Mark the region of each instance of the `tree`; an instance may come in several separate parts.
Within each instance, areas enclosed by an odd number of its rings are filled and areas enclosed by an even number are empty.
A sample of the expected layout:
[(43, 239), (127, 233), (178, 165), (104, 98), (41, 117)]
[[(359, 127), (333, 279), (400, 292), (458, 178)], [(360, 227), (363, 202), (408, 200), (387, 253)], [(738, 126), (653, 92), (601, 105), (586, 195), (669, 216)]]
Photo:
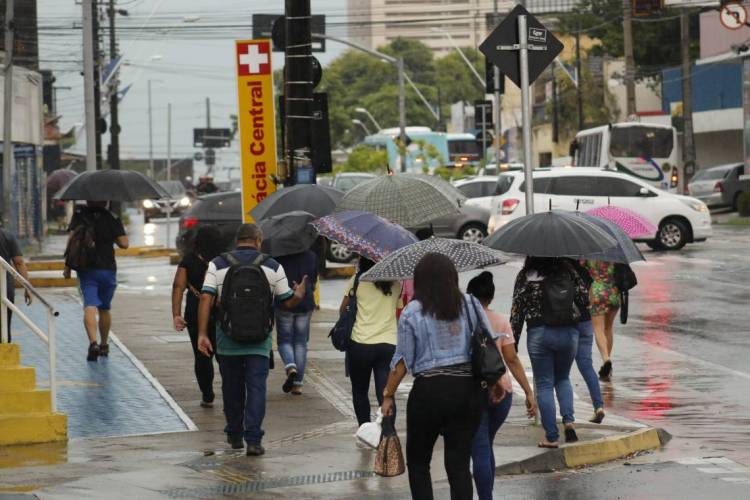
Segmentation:
[(384, 150), (377, 150), (369, 146), (363, 145), (359, 145), (354, 148), (349, 155), (346, 162), (341, 164), (336, 165), (334, 169), (335, 173), (346, 172), (365, 172), (382, 173), (386, 171), (388, 164), (387, 152)]
[[(458, 101), (472, 102), (475, 100), (482, 99), (485, 93), (484, 88), (479, 82), (458, 53), (453, 51), (445, 56), (435, 61), (437, 86), (440, 90), (443, 116), (448, 116), (450, 112), (450, 105)], [(484, 58), (478, 50), (471, 48), (461, 49), (475, 68), (476, 68), (480, 75), (484, 75)]]

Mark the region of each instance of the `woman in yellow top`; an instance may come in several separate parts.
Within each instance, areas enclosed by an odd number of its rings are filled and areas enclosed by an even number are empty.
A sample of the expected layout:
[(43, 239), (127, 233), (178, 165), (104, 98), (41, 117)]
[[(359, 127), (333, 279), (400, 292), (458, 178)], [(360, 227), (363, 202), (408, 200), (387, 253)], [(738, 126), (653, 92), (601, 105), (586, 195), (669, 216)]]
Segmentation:
[[(374, 374), (376, 394), (379, 406), (383, 401), (383, 392), (390, 370), (390, 362), (394, 354), (397, 340), (397, 309), (400, 305), (401, 285), (396, 282), (372, 282), (359, 281), (356, 292), (357, 312), (352, 334), (352, 341), (347, 353), (348, 371), (352, 386), (353, 405), (359, 426), (371, 420), (371, 409), (369, 397), (370, 380)], [(360, 256), (357, 274), (358, 276), (369, 270), (375, 264), (370, 260)], [(349, 300), (348, 295), (355, 282), (354, 276), (348, 286), (340, 309), (342, 313)]]

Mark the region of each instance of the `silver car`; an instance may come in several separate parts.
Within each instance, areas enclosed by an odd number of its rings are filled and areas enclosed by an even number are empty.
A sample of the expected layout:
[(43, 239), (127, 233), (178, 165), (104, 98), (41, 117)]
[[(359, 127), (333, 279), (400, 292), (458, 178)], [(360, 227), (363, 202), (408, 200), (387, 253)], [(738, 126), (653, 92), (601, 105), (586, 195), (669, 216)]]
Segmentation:
[(699, 170), (695, 176), (690, 181), (688, 185), (689, 195), (699, 199), (705, 203), (708, 207), (716, 207), (726, 205), (722, 195), (724, 179), (728, 177), (737, 166), (735, 163), (731, 165), (724, 165), (706, 168)]

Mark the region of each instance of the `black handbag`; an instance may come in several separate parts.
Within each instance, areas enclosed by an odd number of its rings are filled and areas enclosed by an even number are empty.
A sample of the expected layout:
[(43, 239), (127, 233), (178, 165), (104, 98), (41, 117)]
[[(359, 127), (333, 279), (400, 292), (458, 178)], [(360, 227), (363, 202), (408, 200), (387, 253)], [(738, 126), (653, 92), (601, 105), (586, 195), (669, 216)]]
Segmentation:
[(348, 295), (349, 299), (347, 305), (334, 326), (328, 335), (331, 340), (333, 347), (339, 351), (346, 352), (351, 344), (351, 335), (356, 320), (357, 312), (357, 301), (356, 294), (359, 282), (359, 273), (355, 277), (354, 283)]
[(471, 315), (465, 300), (464, 301), (464, 306), (470, 331), (471, 357), (472, 372), (483, 388), (490, 387), (496, 384), (506, 371), (506, 368), (502, 356), (493, 338), (482, 320), (476, 305), (472, 299), (472, 305), (478, 323), (475, 326), (472, 321)]

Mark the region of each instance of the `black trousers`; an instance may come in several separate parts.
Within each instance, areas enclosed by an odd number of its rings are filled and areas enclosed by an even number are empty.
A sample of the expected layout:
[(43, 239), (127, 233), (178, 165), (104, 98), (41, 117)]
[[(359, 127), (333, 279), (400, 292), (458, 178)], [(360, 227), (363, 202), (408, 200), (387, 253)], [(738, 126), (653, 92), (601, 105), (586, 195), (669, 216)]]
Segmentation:
[[(214, 372), (213, 355), (209, 358), (199, 351), (197, 346), (198, 338), (198, 328), (197, 317), (195, 321), (190, 320), (186, 320), (194, 355), (194, 372), (204, 401), (213, 402), (215, 396), (213, 389)], [(215, 328), (213, 322), (213, 317), (209, 321), (209, 337), (215, 353), (216, 343)]]
[(443, 435), (444, 445), (444, 461), (449, 483), (452, 500), (471, 500), (473, 495), (472, 477), (470, 467), (470, 461), (473, 439), (480, 422), (483, 392), (473, 377), (436, 376), (427, 378), (416, 378), (408, 400), (407, 411), (407, 431), (406, 458), (412, 498), (416, 500), (433, 500), (433, 494), (430, 467), (434, 445), (439, 435)]
[(379, 405), (382, 405), (383, 398), (382, 394), (385, 387), (390, 369), (390, 364), (395, 351), (395, 345), (386, 343), (376, 344), (363, 344), (352, 342), (347, 352), (349, 373), (352, 386), (353, 405), (359, 426), (371, 420), (371, 409), (369, 397), (370, 381), (374, 375), (376, 397)]

